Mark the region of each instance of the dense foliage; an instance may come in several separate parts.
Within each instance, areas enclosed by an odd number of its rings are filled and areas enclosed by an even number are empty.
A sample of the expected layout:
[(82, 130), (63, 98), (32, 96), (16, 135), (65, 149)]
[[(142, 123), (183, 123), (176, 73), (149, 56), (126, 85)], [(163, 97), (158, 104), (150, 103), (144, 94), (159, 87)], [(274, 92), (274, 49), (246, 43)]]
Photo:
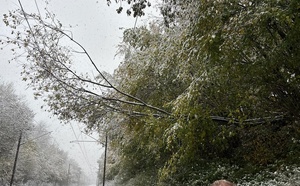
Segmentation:
[[(296, 0), (283, 1), (251, 0), (186, 1), (166, 0), (159, 6), (164, 19), (153, 20), (150, 25), (126, 30), (119, 48), (124, 59), (112, 77), (100, 71), (85, 48), (65, 32), (61, 24), (48, 12), (45, 21), (38, 14), (26, 14), (22, 8), (18, 11), (5, 15), (4, 22), (13, 29), (16, 37), (4, 41), (15, 45), (25, 50), (27, 61), (24, 65), (23, 79), (36, 88), (36, 96), (43, 98), (53, 113), (63, 120), (77, 120), (86, 124), (89, 129), (96, 128), (109, 134), (110, 148), (114, 155), (109, 161), (108, 177), (115, 180), (118, 185), (206, 185), (217, 179), (224, 178), (246, 185), (263, 183), (292, 185), (299, 182), (299, 176), (300, 138), (299, 122), (300, 114), (300, 73), (299, 68), (300, 52), (300, 2)], [(67, 42), (64, 38), (68, 39), (87, 56), (87, 60), (95, 67), (96, 78), (91, 74), (79, 74), (74, 66), (72, 49), (62, 46)], [(128, 1), (132, 3), (147, 1)]]
[[(124, 60), (117, 70), (115, 76), (121, 89), (157, 107), (165, 109), (170, 115), (162, 118), (130, 119), (120, 124), (124, 131), (123, 136), (115, 139), (115, 148), (121, 151), (119, 164), (123, 169), (117, 174), (122, 176), (121, 183), (140, 185), (141, 176), (146, 180), (152, 180), (154, 185), (204, 185), (220, 178), (226, 178), (239, 182), (246, 175), (251, 175), (263, 171), (270, 172), (280, 170), (287, 165), (298, 165), (300, 152), (299, 145), (299, 65), (299, 23), (300, 4), (296, 1), (192, 1), (188, 4), (172, 1), (172, 17), (166, 26), (166, 17), (162, 24), (155, 22), (146, 27), (124, 31), (124, 38), (120, 48), (124, 55)], [(141, 108), (140, 112), (147, 112), (147, 108)], [(186, 13), (186, 9), (195, 14)], [(265, 176), (266, 180), (273, 176)], [(137, 183), (133, 182), (134, 177)]]

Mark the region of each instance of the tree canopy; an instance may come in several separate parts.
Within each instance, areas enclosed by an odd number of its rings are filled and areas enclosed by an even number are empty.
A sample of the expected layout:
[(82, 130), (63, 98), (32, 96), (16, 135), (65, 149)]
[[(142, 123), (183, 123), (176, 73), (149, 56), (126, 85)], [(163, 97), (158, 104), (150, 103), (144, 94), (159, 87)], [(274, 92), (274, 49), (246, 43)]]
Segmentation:
[[(300, 88), (299, 55), (300, 37), (298, 33), (300, 29), (300, 3), (296, 0), (280, 1), (231, 0), (209, 1), (190, 1), (184, 3), (180, 1), (163, 1), (160, 7), (163, 18), (155, 20), (149, 25), (125, 30), (122, 42), (119, 47), (119, 53), (125, 57), (112, 76), (98, 69), (87, 50), (63, 29), (62, 24), (49, 14), (45, 20), (37, 14), (27, 14), (23, 8), (4, 16), (4, 22), (11, 27), (15, 36), (6, 41), (25, 50), (27, 60), (24, 64), (23, 78), (32, 86), (36, 88), (36, 96), (44, 99), (52, 112), (64, 120), (77, 120), (85, 123), (89, 129), (96, 128), (103, 128), (108, 132), (112, 149), (117, 157), (111, 161), (110, 175), (121, 185), (204, 185), (220, 178), (228, 178), (237, 182), (246, 182), (259, 172), (263, 175), (262, 180), (272, 179), (272, 172), (288, 171), (284, 167), (298, 167), (300, 154), (299, 138)], [(95, 78), (88, 74), (77, 73), (73, 67), (72, 48), (63, 45), (67, 40), (76, 45), (92, 64), (99, 75)], [(147, 1), (128, 1), (132, 3), (147, 3)]]

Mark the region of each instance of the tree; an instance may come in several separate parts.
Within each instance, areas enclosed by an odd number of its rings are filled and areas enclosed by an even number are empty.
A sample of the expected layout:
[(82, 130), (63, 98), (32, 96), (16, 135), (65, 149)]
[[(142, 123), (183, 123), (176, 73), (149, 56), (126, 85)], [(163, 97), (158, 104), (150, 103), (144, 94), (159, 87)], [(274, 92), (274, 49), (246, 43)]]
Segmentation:
[[(153, 119), (145, 120), (138, 120), (132, 119), (121, 125), (126, 131), (118, 146), (123, 152), (124, 162), (133, 162), (127, 158), (133, 158), (138, 162), (152, 158), (151, 152), (160, 157), (167, 157), (165, 161), (157, 167), (161, 185), (206, 184), (205, 180), (212, 181), (220, 176), (233, 177), (239, 180), (241, 175), (262, 170), (267, 164), (273, 171), (279, 165), (296, 163), (295, 158), (299, 156), (299, 146), (292, 140), (298, 138), (299, 134), (298, 116), (294, 111), (298, 112), (299, 82), (298, 75), (298, 50), (293, 47), (299, 38), (295, 31), (298, 30), (299, 23), (297, 17), (300, 11), (294, 7), (299, 7), (296, 1), (280, 2), (226, 1), (193, 3), (188, 9), (192, 11), (196, 9), (197, 15), (183, 15), (177, 12), (173, 25), (188, 22), (188, 27), (173, 26), (171, 30), (165, 29), (157, 34), (151, 36), (151, 29), (129, 30), (124, 33), (124, 43), (121, 48), (125, 53), (124, 61), (119, 68), (116, 75), (121, 78), (120, 86), (132, 95), (139, 97), (156, 106), (163, 108), (167, 105), (173, 117), (170, 121)], [(139, 169), (135, 167), (125, 166), (125, 171), (137, 171), (134, 176), (138, 179)], [(162, 139), (163, 147), (156, 141), (157, 135)], [(220, 164), (224, 165), (223, 171), (215, 171)], [(170, 90), (160, 92), (161, 84)], [(156, 150), (160, 147), (166, 150), (161, 154)], [(175, 93), (171, 98), (167, 96), (171, 93)], [(288, 139), (285, 135), (292, 135)], [(192, 16), (199, 17), (193, 20)], [(175, 85), (169, 82), (178, 82)], [(198, 181), (197, 177), (203, 178)], [(179, 92), (174, 92), (173, 88)]]
[(15, 152), (16, 146), (21, 132), (25, 132), (24, 133), (32, 128), (32, 124), (33, 114), (31, 110), (27, 106), (23, 100), (15, 94), (13, 88), (11, 84), (0, 83), (0, 105), (1, 109), (0, 116), (0, 128), (1, 126), (0, 137), (1, 141), (0, 148), (0, 164), (1, 170), (0, 174), (1, 178), (1, 183), (8, 183), (10, 179), (14, 161)]
[(13, 166), (15, 160), (16, 146), (21, 132), (22, 132), (22, 136), (16, 171), (14, 179), (14, 183), (21, 184), (30, 184), (57, 183), (61, 185), (67, 181), (67, 172), (68, 164), (72, 163), (72, 170), (70, 178), (70, 181), (77, 183), (80, 172), (80, 168), (76, 162), (68, 157), (67, 153), (60, 149), (57, 144), (53, 143), (44, 123), (41, 122), (36, 125), (33, 124), (34, 113), (27, 106), (25, 101), (14, 93), (13, 84), (0, 83), (0, 104), (1, 108), (0, 117), (0, 125), (1, 129), (0, 136), (0, 167), (1, 185), (6, 185), (10, 182)]
[(68, 153), (60, 149), (57, 144), (53, 141), (48, 131), (44, 122), (39, 122), (31, 133), (30, 138), (22, 146), (21, 153), (20, 151), (21, 156), (19, 162), (19, 170), (23, 170), (20, 179), (23, 183), (30, 184), (41, 184), (50, 183), (54, 185), (64, 185), (68, 183), (73, 184), (78, 184), (80, 176), (84, 177), (84, 173), (81, 173), (81, 169), (77, 162), (72, 159), (68, 156)]

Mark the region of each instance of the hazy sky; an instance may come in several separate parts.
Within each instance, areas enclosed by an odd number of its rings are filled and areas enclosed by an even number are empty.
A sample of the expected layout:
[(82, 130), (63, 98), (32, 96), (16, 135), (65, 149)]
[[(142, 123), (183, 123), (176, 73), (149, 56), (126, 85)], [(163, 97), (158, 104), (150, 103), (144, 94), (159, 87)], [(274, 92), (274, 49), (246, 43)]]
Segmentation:
[[(120, 59), (114, 57), (117, 49), (116, 47), (121, 40), (122, 34), (125, 28), (132, 28), (135, 24), (135, 19), (131, 17), (127, 17), (124, 13), (120, 15), (115, 12), (117, 6), (113, 2), (112, 6), (108, 7), (105, 0), (48, 0), (49, 4), (47, 6), (48, 10), (56, 14), (56, 18), (64, 25), (73, 27), (69, 29), (72, 32), (73, 38), (83, 45), (90, 54), (100, 69), (112, 73), (114, 69), (118, 66)], [(81, 140), (91, 140), (91, 138), (81, 133), (83, 126), (77, 123), (73, 123), (73, 129), (68, 125), (63, 125), (49, 114), (41, 110), (40, 107), (43, 103), (33, 99), (32, 90), (27, 87), (25, 83), (21, 81), (20, 72), (21, 72), (20, 65), (15, 63), (9, 64), (8, 61), (12, 57), (12, 53), (6, 49), (0, 51), (0, 81), (13, 83), (16, 90), (16, 94), (21, 95), (27, 100), (29, 106), (36, 114), (35, 121), (46, 121), (49, 131), (53, 131), (52, 136), (62, 149), (68, 152), (70, 156), (77, 161), (87, 174), (94, 174), (97, 170), (97, 166), (96, 162), (104, 149), (95, 143), (82, 143), (78, 144), (69, 142), (76, 139), (75, 135)], [(4, 23), (2, 21), (2, 15), (8, 12), (8, 10), (13, 10), (19, 7), (17, 0), (0, 0), (0, 13), (1, 17), (0, 26), (0, 36), (9, 34), (6, 30)], [(26, 12), (37, 12), (37, 8), (34, 0), (21, 0)], [(36, 0), (41, 13), (46, 6), (43, 0)], [(80, 68), (88, 70), (91, 67), (83, 61)], [(138, 20), (138, 25), (147, 23), (148, 18), (142, 18), (145, 20)], [(150, 12), (150, 16), (153, 14)]]

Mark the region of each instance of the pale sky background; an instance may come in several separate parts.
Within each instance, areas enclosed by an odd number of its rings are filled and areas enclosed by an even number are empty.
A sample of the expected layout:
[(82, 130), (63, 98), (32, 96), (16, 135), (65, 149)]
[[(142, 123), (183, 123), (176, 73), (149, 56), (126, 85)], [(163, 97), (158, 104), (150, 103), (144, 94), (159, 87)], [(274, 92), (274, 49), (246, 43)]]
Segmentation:
[[(56, 18), (64, 25), (72, 25), (71, 31), (74, 39), (84, 46), (100, 69), (111, 73), (118, 66), (120, 59), (114, 57), (117, 50), (117, 46), (120, 42), (124, 28), (133, 28), (136, 20), (132, 17), (128, 17), (125, 13), (117, 14), (116, 11), (117, 6), (113, 0), (112, 5), (108, 7), (105, 0), (48, 0), (49, 4), (47, 6), (48, 10), (56, 14)], [(92, 175), (95, 177), (97, 169), (97, 161), (103, 152), (103, 148), (98, 143), (82, 143), (78, 144), (69, 142), (76, 139), (75, 134), (79, 140), (92, 140), (91, 138), (81, 133), (84, 126), (78, 123), (73, 123), (73, 129), (68, 125), (63, 125), (49, 113), (45, 112), (39, 108), (44, 103), (33, 99), (32, 90), (26, 86), (26, 83), (21, 81), (20, 71), (21, 72), (20, 64), (13, 63), (9, 64), (8, 60), (12, 58), (12, 54), (8, 49), (0, 50), (0, 82), (13, 83), (16, 90), (16, 94), (24, 97), (27, 101), (30, 108), (36, 113), (35, 122), (43, 121), (47, 123), (48, 129), (52, 134), (53, 140), (58, 143), (61, 149), (68, 152), (70, 157), (76, 160), (83, 169), (87, 175)], [(0, 14), (1, 18), (0, 25), (0, 35), (9, 35), (2, 20), (2, 15), (19, 7), (17, 0), (0, 0)], [(26, 13), (38, 12), (34, 0), (21, 0)], [(138, 20), (137, 25), (146, 24), (153, 14), (157, 14), (154, 9), (148, 12), (148, 16)], [(46, 6), (43, 0), (36, 0), (36, 1), (41, 12)], [(88, 70), (90, 68), (83, 63), (79, 68)], [(95, 133), (93, 136), (96, 137)]]

